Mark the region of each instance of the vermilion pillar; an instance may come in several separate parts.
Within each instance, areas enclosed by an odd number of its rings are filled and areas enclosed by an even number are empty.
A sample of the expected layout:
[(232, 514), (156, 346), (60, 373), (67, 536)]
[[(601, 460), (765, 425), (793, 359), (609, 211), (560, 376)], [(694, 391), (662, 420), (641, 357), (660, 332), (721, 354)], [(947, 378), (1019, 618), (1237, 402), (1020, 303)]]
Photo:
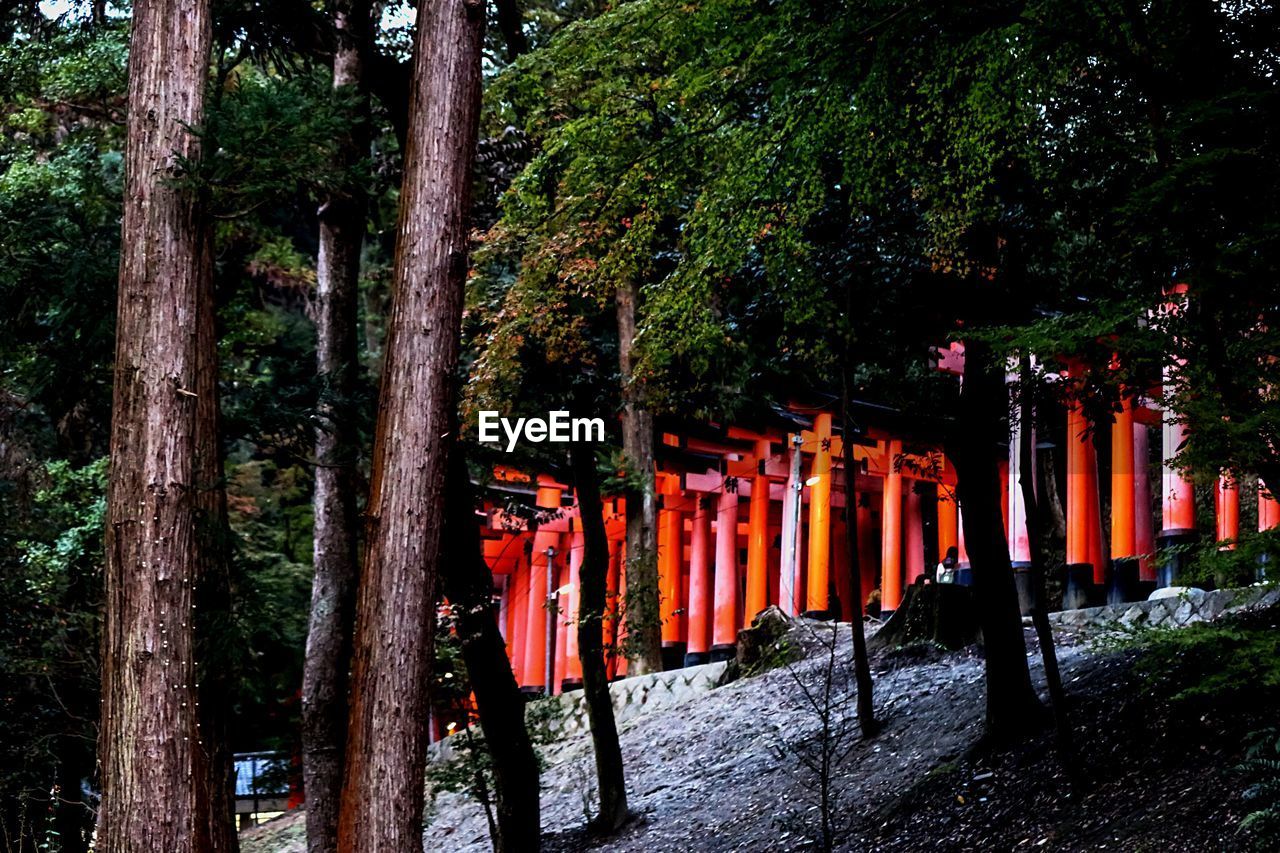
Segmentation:
[(923, 517), (921, 496), (917, 493), (915, 488), (909, 488), (906, 495), (904, 544), (905, 548), (904, 559), (906, 583), (911, 584), (925, 573)]
[(856, 511), (856, 517), (861, 583), (864, 613), (869, 595), (878, 587), (880, 579), (879, 555), (880, 551), (878, 545), (879, 531), (870, 505), (864, 505), (860, 499)]
[(681, 635), (680, 612), (683, 608), (682, 595), (683, 515), (679, 510), (665, 506), (670, 496), (664, 496), (664, 506), (659, 509), (658, 554), (659, 586), (661, 597), (660, 611), (662, 623), (661, 633), (665, 667), (674, 668), (683, 660), (684, 650)]
[[(568, 619), (569, 603), (567, 589), (569, 582), (569, 574), (566, 556), (562, 556), (556, 565), (556, 578), (551, 593), (555, 609), (553, 613), (555, 624), (553, 684), (555, 693), (562, 692), (567, 673), (567, 646), (569, 630)], [(571, 549), (571, 533), (562, 535), (560, 554), (567, 555)]]
[(688, 633), (685, 660), (685, 666), (699, 665), (709, 662), (711, 642), (711, 622), (713, 603), (713, 580), (711, 568), (711, 516), (713, 511), (708, 496), (698, 495), (690, 535), (689, 588), (687, 614)]
[(770, 453), (770, 444), (768, 440), (758, 440), (756, 444), (757, 474), (753, 477), (749, 508), (747, 579), (744, 625), (749, 626), (756, 615), (768, 607), (768, 545), (769, 483), (765, 473), (765, 466)]
[(1085, 478), (1082, 443), (1080, 436), (1084, 428), (1084, 421), (1079, 404), (1073, 401), (1068, 404), (1066, 445), (1067, 493), (1067, 523), (1065, 560), (1068, 568), (1086, 563), (1088, 559), (1086, 527), (1084, 523), (1085, 511)]
[(1258, 527), (1260, 532), (1272, 529), (1280, 525), (1280, 501), (1276, 500), (1260, 481), (1259, 483), (1258, 496)]
[(715, 536), (715, 553), (714, 612), (711, 660), (727, 660), (734, 656), (738, 626), (737, 612), (738, 590), (737, 542), (738, 538), (738, 494), (726, 487), (718, 497)]
[[(627, 640), (627, 620), (623, 617), (616, 622), (616, 632), (618, 651), (615, 658), (615, 675), (619, 678), (625, 677), (628, 673), (628, 659), (625, 651)], [(625, 537), (618, 541), (618, 549), (620, 569), (619, 574), (619, 600), (621, 604), (620, 610), (625, 611), (625, 604), (627, 600), (627, 555)]]
[(799, 434), (791, 435), (789, 454), (789, 473), (783, 498), (780, 566), (779, 573), (779, 606), (789, 615), (795, 616), (802, 612), (804, 607), (804, 593), (800, 581), (800, 537), (803, 481), (802, 472), (803, 454), (801, 450), (802, 440)]
[(1137, 509), (1134, 450), (1134, 423), (1133, 400), (1122, 393), (1120, 410), (1115, 413), (1111, 429), (1111, 534), (1110, 543), (1111, 573), (1108, 595), (1108, 603), (1118, 603), (1135, 599), (1138, 595), (1139, 568), (1137, 558), (1136, 513)]
[(947, 486), (939, 484), (937, 494), (937, 519), (938, 553), (940, 562), (945, 559), (950, 548), (956, 547), (958, 553), (958, 507), (952, 492)]
[[(1171, 409), (1166, 409), (1163, 416), (1162, 435), (1162, 527), (1160, 538), (1162, 545), (1169, 546), (1190, 542), (1195, 538), (1195, 514), (1193, 485), (1175, 463), (1176, 456), (1189, 435), (1186, 426)], [(1176, 552), (1158, 570), (1158, 586), (1172, 586), (1177, 580), (1181, 567), (1181, 555)], [(1185, 306), (1186, 285), (1175, 285), (1170, 289), (1169, 298), (1163, 309), (1167, 316), (1177, 316)], [(1177, 391), (1177, 364), (1183, 359), (1175, 359), (1175, 364), (1166, 364), (1164, 368), (1164, 391), (1167, 399), (1175, 398)]]
[(1134, 521), (1135, 537), (1135, 549), (1139, 556), (1139, 579), (1142, 584), (1153, 585), (1156, 580), (1155, 539), (1151, 482), (1149, 471), (1150, 438), (1148, 427), (1144, 424), (1135, 422), (1133, 434), (1135, 515)]
[[(1101, 544), (1091, 541), (1097, 535), (1094, 529), (1096, 482), (1096, 456), (1081, 406), (1077, 401), (1071, 400), (1067, 410), (1067, 512), (1066, 561), (1067, 583), (1064, 592), (1064, 608), (1071, 609), (1088, 606), (1092, 584), (1100, 579), (1095, 576), (1096, 567), (1093, 562), (1093, 547)], [(1081, 368), (1073, 364), (1070, 372), (1078, 377)]]
[(1010, 475), (1009, 461), (1005, 459), (998, 462), (1000, 498), (1001, 520), (1007, 543), (1012, 540), (1011, 530)]
[(1008, 541), (1011, 562), (1015, 570), (1029, 566), (1031, 557), (1027, 526), (1028, 522), (1025, 502), (1022, 491), (1021, 442), (1026, 439), (1032, 442), (1034, 461), (1034, 435), (1024, 438), (1022, 430), (1018, 426), (1017, 419), (1014, 419), (1010, 441), (1007, 482), (1008, 528)]
[(580, 597), (581, 569), (584, 557), (584, 536), (579, 519), (574, 519), (573, 532), (570, 541), (568, 580), (568, 590), (565, 595), (567, 612), (565, 616), (566, 630), (565, 652), (566, 660), (562, 690), (571, 690), (582, 686), (582, 673), (577, 628), (580, 617)]
[(1136, 552), (1134, 477), (1134, 451), (1133, 430), (1134, 422), (1132, 400), (1122, 399), (1121, 410), (1115, 414), (1111, 430), (1111, 543), (1110, 552), (1113, 560), (1132, 558)]
[(621, 566), (623, 562), (621, 558), (623, 543), (618, 537), (610, 536), (608, 540), (609, 558), (607, 581), (606, 604), (605, 616), (602, 627), (604, 644), (606, 653), (606, 666), (608, 678), (613, 679), (617, 674), (618, 645), (620, 640), (619, 630)]
[[(525, 689), (530, 692), (543, 693), (552, 685), (553, 674), (547, 668), (549, 614), (547, 607), (549, 586), (548, 572), (554, 571), (554, 554), (559, 544), (559, 533), (539, 528), (534, 534), (529, 577), (529, 593), (527, 599), (526, 637), (524, 663)], [(559, 509), (561, 496), (560, 489), (540, 484), (537, 493), (537, 507), (546, 510)]]
[(1088, 561), (1093, 570), (1093, 582), (1095, 586), (1105, 587), (1108, 561), (1106, 555), (1108, 546), (1103, 537), (1100, 492), (1100, 476), (1097, 453), (1092, 439), (1086, 439), (1086, 476), (1087, 480), (1086, 495), (1086, 513)]
[(507, 613), (508, 617), (506, 638), (514, 675), (518, 684), (525, 687), (524, 668), (524, 655), (526, 641), (526, 621), (528, 616), (527, 599), (529, 593), (530, 579), (529, 556), (525, 545), (529, 544), (527, 538), (521, 537), (511, 543), (510, 547), (518, 549), (514, 569), (509, 578)]
[(1005, 502), (1008, 507), (1007, 522), (1007, 539), (1011, 564), (1013, 570), (1020, 610), (1025, 615), (1031, 612), (1034, 601), (1034, 585), (1030, 576), (1031, 554), (1026, 506), (1022, 486), (1023, 471), (1022, 458), (1023, 441), (1030, 443), (1032, 458), (1032, 471), (1024, 473), (1034, 481), (1035, 437), (1030, 424), (1023, 424), (1020, 405), (1010, 420), (1010, 437), (1005, 488)]
[(830, 508), (832, 472), (831, 447), (832, 419), (829, 413), (821, 413), (815, 416), (813, 431), (817, 439), (810, 475), (810, 503), (806, 610), (813, 615), (824, 615), (829, 610)]
[(902, 500), (902, 475), (895, 462), (901, 454), (901, 441), (891, 439), (887, 444), (888, 468), (884, 481), (882, 514), (881, 603), (882, 614), (897, 610), (902, 598), (902, 527), (901, 522)]
[(1239, 536), (1239, 488), (1237, 480), (1229, 473), (1224, 472), (1219, 478), (1215, 492), (1216, 537), (1220, 543), (1227, 543), (1220, 546), (1221, 550), (1234, 550)]
[(833, 619), (848, 621), (852, 603), (850, 596), (852, 586), (850, 570), (850, 561), (846, 527), (853, 511), (849, 506), (846, 497), (846, 505), (843, 511), (833, 509), (831, 542), (832, 546), (832, 566), (831, 571), (835, 593), (835, 598), (831, 607)]

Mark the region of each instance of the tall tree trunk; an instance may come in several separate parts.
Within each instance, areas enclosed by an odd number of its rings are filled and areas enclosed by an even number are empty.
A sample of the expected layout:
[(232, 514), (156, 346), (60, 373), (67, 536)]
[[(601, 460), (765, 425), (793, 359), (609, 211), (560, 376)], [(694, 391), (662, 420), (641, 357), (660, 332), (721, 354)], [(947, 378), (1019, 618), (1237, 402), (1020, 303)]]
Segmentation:
[(662, 670), (660, 595), (658, 586), (656, 509), (654, 479), (654, 424), (652, 412), (645, 407), (642, 393), (633, 382), (633, 356), (639, 289), (629, 278), (619, 284), (616, 293), (616, 312), (619, 341), (619, 359), (623, 390), (622, 436), (624, 451), (636, 484), (626, 492), (626, 595), (624, 611), (626, 626), (626, 652), (630, 662), (628, 674), (639, 675)]
[(481, 551), (480, 529), (476, 519), (472, 488), (462, 450), (455, 445), (451, 451), (446, 525), (441, 562), (441, 580), (444, 593), (458, 615), (458, 631), (463, 656), (492, 765), (496, 804), (496, 819), (492, 842), (496, 853), (537, 853), (540, 843), (540, 791), (538, 759), (529, 736), (525, 720), (525, 698), (516, 682), (493, 604), (493, 577)]
[(225, 849), (230, 811), (222, 812), (216, 775), (224, 745), (204, 742), (197, 686), (195, 603), (207, 561), (201, 557), (203, 511), (218, 499), (206, 495), (210, 441), (217, 428), (207, 420), (216, 407), (212, 321), (212, 287), (208, 224), (198, 198), (175, 182), (179, 157), (198, 159), (200, 140), (189, 128), (202, 124), (211, 38), (208, 0), (138, 0), (134, 5), (130, 50), (125, 178), (106, 541), (105, 603), (102, 654), (102, 709), (99, 747), (102, 792), (96, 849), (108, 853), (144, 850), (209, 851)]
[[(341, 794), (348, 705), (347, 697), (357, 579), (357, 485), (358, 435), (353, 404), (358, 380), (357, 305), (361, 253), (367, 202), (359, 185), (352, 184), (327, 197), (319, 212), (320, 231), (317, 270), (317, 369), (321, 384), (318, 415), (314, 496), (313, 583), (301, 697), (303, 774), (306, 795), (307, 846), (309, 853), (331, 853), (337, 846), (338, 807)], [(347, 134), (339, 140), (338, 166), (350, 170), (369, 152), (369, 107), (363, 67), (371, 30), (370, 0), (339, 0), (333, 14), (338, 41), (333, 60), (333, 84), (336, 96), (355, 98)]]
[(850, 599), (855, 680), (857, 691), (857, 712), (862, 737), (871, 737), (878, 731), (879, 725), (874, 715), (873, 687), (863, 622), (864, 614), (864, 594), (862, 586), (857, 517), (856, 464), (853, 436), (853, 421), (850, 404), (849, 368), (846, 364), (842, 378), (841, 420), (842, 424), (842, 455), (846, 482), (845, 491), (846, 520), (845, 527), (849, 565), (850, 587), (848, 591)]
[(578, 443), (572, 446), (570, 453), (572, 470), (584, 540), (584, 551), (580, 573), (580, 598), (577, 631), (585, 697), (596, 762), (599, 811), (592, 828), (601, 833), (613, 833), (629, 818), (623, 761), (604, 658), (603, 621), (606, 606), (609, 554), (595, 457), (591, 445)]
[(988, 344), (971, 339), (965, 343), (965, 367), (955, 428), (948, 438), (947, 451), (957, 470), (957, 493), (963, 512), (964, 534), (973, 569), (975, 595), (984, 641), (987, 700), (986, 728), (989, 737), (1011, 737), (1028, 730), (1039, 721), (1040, 704), (1031, 682), (1014, 581), (1002, 517), (996, 448), (1001, 438), (1001, 414), (1009, 409), (1003, 374), (997, 370), (995, 358)]
[(1066, 700), (1051, 626), (1048, 619), (1047, 592), (1040, 524), (1040, 516), (1034, 479), (1035, 471), (1032, 427), (1034, 423), (1034, 382), (1029, 355), (1023, 354), (1019, 364), (1020, 386), (1018, 411), (1019, 425), (1019, 487), (1024, 502), (1033, 589), (1031, 614), (1041, 652), (1055, 724), (1056, 738), (1060, 759), (1073, 787), (1079, 788), (1081, 776), (1073, 742), (1073, 736), (1066, 707)]
[(354, 853), (421, 853), (428, 680), (433, 651), (437, 577), (453, 404), (453, 377), (458, 361), (461, 313), (466, 272), (471, 170), (477, 140), (485, 5), (477, 0), (444, 0), (420, 7), (415, 44), (415, 64), (392, 289), (393, 301), (373, 458), (373, 470), (367, 517), (365, 561), (358, 594), (345, 781), (340, 804), (338, 850)]

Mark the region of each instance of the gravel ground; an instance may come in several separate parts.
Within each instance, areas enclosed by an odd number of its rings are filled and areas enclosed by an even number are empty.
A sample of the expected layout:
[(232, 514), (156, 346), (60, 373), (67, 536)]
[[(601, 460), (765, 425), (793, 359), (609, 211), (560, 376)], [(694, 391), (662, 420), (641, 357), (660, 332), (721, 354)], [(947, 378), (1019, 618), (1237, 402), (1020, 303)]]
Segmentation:
[[(1092, 652), (1078, 635), (1058, 630), (1059, 656), (1073, 702), (1079, 754), (1092, 781), (1088, 794), (1074, 798), (1060, 770), (1047, 733), (1008, 751), (981, 747), (984, 701), (982, 657), (973, 649), (950, 654), (880, 653), (873, 658), (876, 711), (885, 728), (873, 739), (860, 739), (854, 722), (838, 716), (831, 721), (851, 730), (839, 745), (848, 750), (835, 775), (843, 825), (839, 849), (852, 851), (1143, 850), (1229, 850), (1239, 797), (1230, 780), (1210, 776), (1231, 765), (1229, 735), (1224, 729), (1218, 746), (1168, 748), (1171, 736), (1185, 738), (1187, 733), (1167, 728), (1133, 678), (1125, 654)], [(803, 696), (822, 695), (831, 627), (801, 622), (790, 635), (808, 652), (798, 662), (728, 684), (673, 710), (652, 712), (624, 725), (621, 734), (633, 820), (615, 837), (597, 841), (585, 833), (584, 799), (595, 773), (587, 736), (548, 746), (542, 798), (544, 851), (783, 851), (815, 849), (809, 835), (817, 825), (817, 784), (796, 753), (820, 741), (821, 716)], [(437, 798), (424, 834), (424, 850), (475, 853), (490, 850), (483, 812), (464, 797), (445, 794)], [(301, 816), (291, 815), (244, 834), (243, 853), (301, 853)], [(848, 625), (837, 628), (835, 695), (847, 697), (851, 638)], [(1030, 656), (1037, 685), (1043, 688), (1038, 654)], [(1034, 634), (1027, 630), (1028, 649), (1036, 649)], [(852, 701), (836, 706), (852, 715)], [(1200, 733), (1213, 741), (1211, 725)]]

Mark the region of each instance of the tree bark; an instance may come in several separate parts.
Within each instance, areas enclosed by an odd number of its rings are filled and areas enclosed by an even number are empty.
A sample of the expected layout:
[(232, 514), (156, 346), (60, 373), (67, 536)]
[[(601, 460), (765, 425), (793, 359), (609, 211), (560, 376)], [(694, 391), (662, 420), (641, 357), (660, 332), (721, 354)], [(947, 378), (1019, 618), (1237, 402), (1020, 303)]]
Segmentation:
[(947, 450), (957, 470), (957, 493), (963, 512), (964, 533), (973, 569), (975, 595), (984, 641), (987, 700), (986, 729), (989, 737), (1013, 737), (1037, 724), (1042, 709), (1031, 682), (1018, 604), (1002, 517), (996, 448), (1001, 438), (1001, 415), (1008, 408), (1003, 376), (988, 345), (978, 340), (965, 341), (965, 367), (955, 428), (948, 438)]
[(606, 606), (609, 554), (595, 457), (591, 445), (574, 444), (570, 452), (572, 470), (584, 540), (584, 551), (580, 574), (580, 598), (577, 631), (585, 697), (596, 762), (599, 811), (591, 826), (597, 832), (608, 834), (620, 828), (629, 818), (623, 760), (605, 664), (603, 637), (603, 620)]
[(453, 405), (453, 375), (458, 362), (461, 313), (466, 272), (471, 169), (477, 141), (485, 6), (478, 0), (445, 0), (420, 7), (415, 45), (415, 64), (392, 289), (393, 301), (373, 458), (373, 471), (367, 515), (365, 560), (358, 595), (345, 782), (340, 805), (338, 850), (353, 853), (421, 853), (428, 681), (433, 650), (437, 574)]
[(654, 477), (654, 425), (652, 412), (645, 407), (642, 394), (635, 386), (633, 374), (633, 352), (639, 291), (634, 282), (627, 280), (618, 285), (616, 296), (616, 312), (619, 341), (619, 358), (623, 389), (622, 437), (624, 453), (636, 482), (626, 493), (626, 595), (624, 614), (627, 634), (625, 651), (629, 660), (628, 674), (639, 675), (662, 671), (661, 627), (657, 564), (657, 537)]
[(480, 530), (476, 520), (471, 484), (461, 449), (455, 446), (451, 451), (448, 514), (441, 564), (442, 589), (458, 616), (457, 630), (486, 745), (492, 762), (497, 815), (492, 839), (495, 853), (538, 853), (540, 834), (540, 799), (539, 764), (525, 723), (525, 699), (516, 681), (493, 606), (493, 577), (481, 551)]
[(842, 378), (842, 453), (845, 476), (846, 538), (849, 563), (850, 587), (849, 591), (852, 629), (855, 681), (857, 689), (857, 711), (860, 730), (864, 737), (873, 737), (880, 727), (874, 716), (873, 687), (864, 628), (864, 593), (862, 587), (858, 533), (856, 477), (857, 467), (854, 447), (848, 371), (847, 365)]
[[(360, 186), (353, 184), (329, 195), (319, 211), (319, 249), (317, 265), (317, 368), (321, 386), (318, 410), (314, 496), (313, 583), (301, 697), (303, 773), (306, 796), (307, 846), (309, 853), (329, 853), (336, 849), (347, 719), (347, 697), (357, 579), (357, 487), (358, 434), (353, 404), (358, 382), (357, 308), (360, 263), (367, 203)], [(350, 170), (369, 152), (369, 109), (364, 67), (371, 31), (370, 0), (339, 0), (333, 13), (337, 42), (333, 63), (334, 94), (355, 98), (347, 134), (338, 141), (338, 166)]]
[(216, 458), (216, 358), (212, 312), (212, 275), (208, 221), (195, 194), (175, 182), (182, 158), (195, 161), (201, 154), (199, 138), (189, 129), (203, 123), (212, 24), (207, 0), (139, 0), (134, 4), (130, 52), (125, 177), (106, 541), (105, 604), (102, 650), (102, 710), (99, 749), (102, 791), (96, 849), (110, 853), (142, 850), (207, 851), (235, 849), (230, 810), (223, 811), (225, 746), (201, 726), (204, 715), (199, 703), (195, 605), (206, 568), (222, 561), (201, 553), (221, 502), (219, 484), (207, 482)]

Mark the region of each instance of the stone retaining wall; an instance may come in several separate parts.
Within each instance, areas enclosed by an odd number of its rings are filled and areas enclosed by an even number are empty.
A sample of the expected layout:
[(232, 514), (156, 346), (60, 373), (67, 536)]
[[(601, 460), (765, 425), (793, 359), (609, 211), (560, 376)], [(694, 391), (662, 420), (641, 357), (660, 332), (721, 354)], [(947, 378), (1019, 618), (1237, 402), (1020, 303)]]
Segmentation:
[[(616, 721), (619, 727), (642, 714), (677, 707), (721, 685), (724, 681), (727, 662), (718, 662), (682, 669), (621, 679), (609, 684)], [(589, 732), (589, 719), (583, 690), (578, 689), (536, 702), (552, 703), (554, 707), (549, 727), (558, 737), (570, 737)], [(430, 745), (429, 762), (447, 760), (453, 757), (454, 735)]]
[(1217, 618), (1223, 614), (1253, 607), (1264, 608), (1280, 602), (1280, 588), (1261, 585), (1242, 588), (1217, 590), (1208, 592), (1195, 588), (1175, 587), (1157, 590), (1152, 600), (1056, 612), (1049, 615), (1051, 624), (1068, 628), (1090, 628), (1104, 630), (1123, 630), (1144, 627), (1180, 627)]
[[(609, 684), (616, 721), (619, 726), (645, 713), (677, 707), (723, 684), (727, 662), (718, 662), (670, 671), (621, 679)], [(559, 703), (561, 712), (552, 727), (563, 736), (572, 736), (589, 731), (586, 702), (582, 690), (573, 690), (544, 701)]]

